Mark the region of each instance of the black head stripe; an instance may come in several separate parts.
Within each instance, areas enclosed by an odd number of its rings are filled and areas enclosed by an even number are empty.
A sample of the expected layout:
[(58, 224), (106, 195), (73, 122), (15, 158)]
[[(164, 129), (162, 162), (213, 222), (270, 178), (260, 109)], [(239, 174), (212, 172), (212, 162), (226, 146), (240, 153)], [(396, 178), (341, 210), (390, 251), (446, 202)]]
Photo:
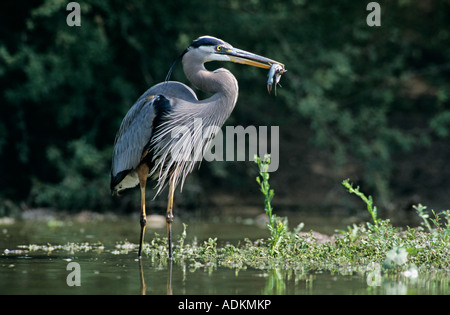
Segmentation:
[(197, 48), (201, 46), (214, 46), (226, 44), (225, 42), (221, 40), (214, 37), (208, 36), (202, 36), (195, 40), (194, 40), (190, 46), (190, 47), (195, 48)]
[(193, 49), (197, 48), (201, 46), (214, 46), (227, 44), (227, 43), (217, 38), (210, 36), (202, 36), (193, 41), (189, 47), (182, 52), (180, 56), (176, 59), (170, 68), (167, 75), (165, 79), (165, 81), (169, 81), (170, 79), (171, 74), (175, 66), (178, 62), (182, 60), (183, 56), (191, 49)]

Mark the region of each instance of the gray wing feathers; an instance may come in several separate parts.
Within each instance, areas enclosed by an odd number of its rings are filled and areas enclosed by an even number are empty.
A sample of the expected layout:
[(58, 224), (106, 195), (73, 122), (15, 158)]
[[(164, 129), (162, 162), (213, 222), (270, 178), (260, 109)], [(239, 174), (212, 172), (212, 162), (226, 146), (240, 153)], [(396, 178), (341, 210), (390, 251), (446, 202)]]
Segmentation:
[(175, 97), (193, 102), (198, 100), (195, 94), (189, 87), (181, 83), (171, 81), (161, 83), (154, 86), (145, 92), (137, 101), (128, 112), (125, 117), (116, 136), (112, 162), (112, 167), (111, 171), (113, 176), (117, 175), (121, 171), (134, 169), (139, 165), (143, 149), (150, 139), (152, 135), (152, 126), (156, 113), (154, 103), (157, 99), (156, 95), (163, 95), (166, 97)]
[(133, 106), (129, 111), (125, 117), (116, 136), (113, 154), (111, 174), (114, 176), (122, 171), (135, 169), (140, 163), (144, 147), (150, 139), (152, 134), (152, 124), (156, 114), (154, 109), (153, 104), (157, 98), (149, 93), (145, 93)]
[[(132, 188), (138, 184), (136, 169), (140, 164), (144, 151), (150, 143), (155, 127), (152, 123), (156, 122), (157, 118), (164, 114), (168, 106), (173, 108), (177, 107), (178, 102), (185, 103), (185, 102), (196, 103), (198, 100), (194, 92), (190, 88), (183, 84), (178, 82), (169, 81), (158, 84), (152, 87), (145, 92), (130, 109), (124, 118), (116, 136), (112, 158), (111, 177), (111, 188), (113, 192), (128, 188)], [(160, 143), (158, 147), (164, 144)]]

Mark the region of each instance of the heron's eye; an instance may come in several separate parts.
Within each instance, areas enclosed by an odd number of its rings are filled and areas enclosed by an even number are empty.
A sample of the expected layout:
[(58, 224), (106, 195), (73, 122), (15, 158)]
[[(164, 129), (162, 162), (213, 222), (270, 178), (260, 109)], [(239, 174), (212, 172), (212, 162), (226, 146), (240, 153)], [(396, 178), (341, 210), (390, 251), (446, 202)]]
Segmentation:
[(223, 47), (219, 45), (220, 46), (216, 46), (216, 51), (221, 51)]

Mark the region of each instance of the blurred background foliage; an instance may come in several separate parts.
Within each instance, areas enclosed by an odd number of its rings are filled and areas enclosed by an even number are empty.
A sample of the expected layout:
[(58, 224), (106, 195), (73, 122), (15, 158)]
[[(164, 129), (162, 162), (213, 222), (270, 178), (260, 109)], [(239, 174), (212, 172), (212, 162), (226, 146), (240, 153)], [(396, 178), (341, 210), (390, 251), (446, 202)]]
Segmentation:
[[(450, 81), (450, 0), (401, 0), (381, 1), (381, 27), (369, 27), (366, 23), (368, 1), (291, 0), (203, 1), (81, 0), (81, 27), (69, 27), (66, 23), (68, 0), (8, 1), (0, 3), (0, 214), (7, 214), (15, 207), (50, 207), (70, 210), (91, 209), (95, 210), (134, 209), (139, 198), (111, 199), (109, 189), (109, 169), (114, 136), (127, 110), (148, 87), (162, 81), (174, 59), (197, 37), (206, 34), (222, 38), (237, 47), (257, 53), (285, 63), (289, 72), (283, 78), (276, 98), (267, 95), (265, 84), (267, 74), (261, 70), (233, 64), (220, 65), (229, 68), (239, 80), (240, 96), (235, 110), (227, 123), (231, 125), (280, 125), (280, 170), (274, 176), (276, 193), (300, 205), (313, 193), (307, 187), (313, 188), (319, 206), (342, 179), (349, 177), (388, 207), (398, 195), (425, 196), (425, 190), (444, 191), (449, 189)], [(253, 163), (224, 162), (203, 163), (200, 171), (193, 174), (178, 202), (197, 207), (203, 203), (205, 190), (238, 195), (246, 191), (258, 196)], [(187, 83), (179, 65), (171, 78)], [(330, 204), (339, 203), (340, 198), (327, 199)], [(220, 64), (206, 65), (211, 70)]]

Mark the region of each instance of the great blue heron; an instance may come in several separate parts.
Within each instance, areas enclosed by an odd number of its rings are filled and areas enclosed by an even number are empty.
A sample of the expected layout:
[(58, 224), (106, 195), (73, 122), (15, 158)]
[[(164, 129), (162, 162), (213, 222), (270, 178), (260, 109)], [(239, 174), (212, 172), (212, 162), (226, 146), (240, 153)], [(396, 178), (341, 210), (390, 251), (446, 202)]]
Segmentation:
[[(182, 61), (184, 72), (191, 83), (200, 90), (214, 94), (207, 99), (199, 100), (193, 90), (184, 84), (168, 80), (176, 61), (171, 67), (166, 81), (149, 88), (130, 109), (124, 118), (115, 139), (115, 145), (112, 158), (111, 187), (112, 193), (117, 195), (120, 191), (140, 185), (141, 192), (140, 241), (138, 254), (141, 258), (146, 222), (145, 192), (146, 182), (149, 177), (157, 181), (157, 196), (165, 186), (169, 185), (168, 203), (166, 217), (168, 233), (169, 258), (172, 258), (171, 233), (173, 218), (173, 200), (175, 188), (181, 180), (181, 189), (187, 175), (193, 170), (197, 161), (201, 160), (203, 150), (210, 142), (214, 134), (214, 128), (220, 128), (232, 112), (238, 98), (238, 82), (231, 72), (223, 68), (211, 72), (205, 69), (204, 63), (211, 61), (229, 61), (269, 69), (273, 64), (285, 66), (279, 62), (235, 48), (222, 40), (209, 36), (202, 36), (194, 41), (177, 59)], [(180, 127), (189, 130), (190, 134), (181, 132)], [(205, 130), (209, 130), (210, 136), (204, 137)], [(200, 119), (201, 124), (193, 123)]]

